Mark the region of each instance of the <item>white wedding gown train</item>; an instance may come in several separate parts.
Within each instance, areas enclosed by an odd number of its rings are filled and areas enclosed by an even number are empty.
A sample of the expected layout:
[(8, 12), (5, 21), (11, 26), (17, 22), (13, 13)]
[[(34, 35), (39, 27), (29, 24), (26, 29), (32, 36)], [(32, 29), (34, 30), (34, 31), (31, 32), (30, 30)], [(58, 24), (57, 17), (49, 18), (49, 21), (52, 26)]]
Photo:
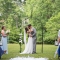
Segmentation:
[(32, 54), (33, 52), (33, 44), (32, 37), (29, 37), (28, 39), (28, 43), (27, 43), (25, 48), (23, 52), (19, 54)]

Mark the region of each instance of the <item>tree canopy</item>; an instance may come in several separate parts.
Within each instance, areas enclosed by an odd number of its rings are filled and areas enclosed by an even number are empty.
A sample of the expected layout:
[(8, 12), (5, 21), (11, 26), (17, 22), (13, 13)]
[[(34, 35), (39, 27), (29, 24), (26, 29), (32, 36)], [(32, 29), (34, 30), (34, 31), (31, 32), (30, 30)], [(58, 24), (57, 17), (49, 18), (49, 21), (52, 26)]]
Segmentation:
[[(44, 43), (48, 43), (51, 44), (49, 43), (53, 44), (55, 40), (56, 38), (57, 40), (57, 35), (59, 28), (60, 30), (60, 25), (59, 20), (60, 22), (59, 18), (60, 20), (60, 0), (37, 0), (39, 1), (35, 0), (24, 0), (23, 2), (20, 0), (0, 0), (0, 13), (1, 17), (0, 15), (0, 21), (4, 21), (1, 23), (0, 22), (0, 26), (4, 25), (8, 28), (6, 29), (10, 29), (11, 33), (10, 31), (9, 38), (9, 40), (11, 43), (16, 42), (19, 40), (19, 34), (22, 33), (23, 35), (22, 21), (23, 20), (27, 18), (29, 19), (29, 23), (36, 28), (37, 32), (37, 42), (40, 43), (41, 43), (42, 39), (42, 27), (43, 29), (43, 35)], [(0, 29), (1, 31), (1, 27)]]

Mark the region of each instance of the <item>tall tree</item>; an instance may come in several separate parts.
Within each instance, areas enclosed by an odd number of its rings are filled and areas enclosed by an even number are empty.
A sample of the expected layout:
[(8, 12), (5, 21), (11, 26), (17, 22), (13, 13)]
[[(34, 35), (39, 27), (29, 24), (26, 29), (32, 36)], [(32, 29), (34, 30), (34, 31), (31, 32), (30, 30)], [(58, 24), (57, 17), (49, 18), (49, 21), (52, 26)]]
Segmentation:
[[(53, 41), (54, 42), (58, 37), (57, 38), (58, 34), (58, 30), (60, 29), (60, 13), (58, 13), (58, 14), (50, 18), (48, 22), (46, 24), (46, 31), (47, 31), (45, 36), (45, 40), (49, 42), (51, 41)], [(50, 41), (49, 41), (49, 40), (50, 40)]]

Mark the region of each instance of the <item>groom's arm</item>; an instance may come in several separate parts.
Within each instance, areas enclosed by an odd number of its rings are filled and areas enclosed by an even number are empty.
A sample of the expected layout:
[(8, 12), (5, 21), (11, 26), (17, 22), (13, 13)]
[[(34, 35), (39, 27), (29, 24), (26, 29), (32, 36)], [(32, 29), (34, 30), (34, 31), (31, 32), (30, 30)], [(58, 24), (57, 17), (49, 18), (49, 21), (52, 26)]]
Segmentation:
[(33, 28), (32, 35), (33, 38), (36, 34), (36, 30), (37, 29)]

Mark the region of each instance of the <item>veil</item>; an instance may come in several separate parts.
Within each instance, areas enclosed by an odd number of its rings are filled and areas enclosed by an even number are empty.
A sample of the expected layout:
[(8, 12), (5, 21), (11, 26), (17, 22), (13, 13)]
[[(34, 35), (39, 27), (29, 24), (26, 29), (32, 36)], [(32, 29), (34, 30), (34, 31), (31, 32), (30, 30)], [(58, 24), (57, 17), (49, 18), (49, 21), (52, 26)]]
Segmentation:
[(26, 48), (26, 33), (24, 28), (24, 42)]
[(60, 29), (58, 32), (58, 37), (60, 37)]

